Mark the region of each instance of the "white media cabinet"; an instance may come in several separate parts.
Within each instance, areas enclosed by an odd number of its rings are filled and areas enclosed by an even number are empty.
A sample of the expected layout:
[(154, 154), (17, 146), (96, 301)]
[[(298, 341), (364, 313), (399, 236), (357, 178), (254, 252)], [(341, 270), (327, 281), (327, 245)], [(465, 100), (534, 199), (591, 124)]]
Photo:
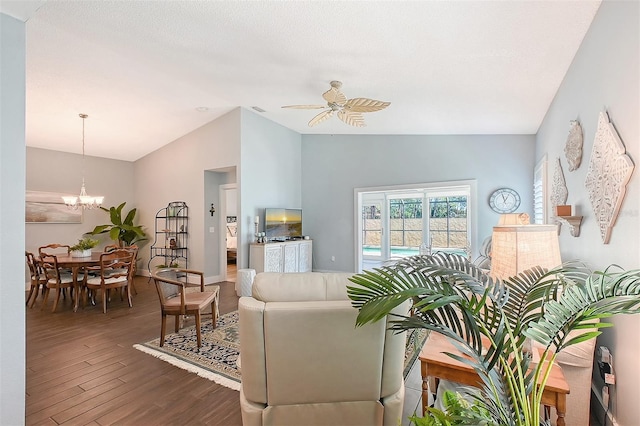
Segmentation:
[(312, 240), (292, 240), (294, 241), (259, 243), (252, 243), (250, 246), (250, 257), (249, 262), (250, 268), (257, 272), (282, 272), (286, 273), (301, 272), (310, 272), (312, 269)]

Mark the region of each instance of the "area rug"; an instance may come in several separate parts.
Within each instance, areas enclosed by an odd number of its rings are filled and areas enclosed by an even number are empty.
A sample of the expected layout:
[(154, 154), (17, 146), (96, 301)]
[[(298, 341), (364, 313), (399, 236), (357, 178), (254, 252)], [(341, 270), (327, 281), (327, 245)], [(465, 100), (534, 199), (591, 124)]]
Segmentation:
[[(135, 344), (134, 348), (158, 358), (180, 368), (187, 370), (221, 385), (239, 391), (241, 378), (237, 363), (240, 356), (240, 347), (238, 335), (238, 311), (219, 316), (215, 330), (211, 326), (211, 320), (204, 321), (202, 328), (202, 346), (198, 351), (195, 330), (195, 326), (185, 327), (177, 333), (168, 334), (165, 338), (165, 343), (163, 347), (159, 346), (159, 338), (142, 344)], [(408, 332), (404, 368), (404, 377), (408, 374), (426, 340), (428, 333), (425, 329), (417, 329)]]

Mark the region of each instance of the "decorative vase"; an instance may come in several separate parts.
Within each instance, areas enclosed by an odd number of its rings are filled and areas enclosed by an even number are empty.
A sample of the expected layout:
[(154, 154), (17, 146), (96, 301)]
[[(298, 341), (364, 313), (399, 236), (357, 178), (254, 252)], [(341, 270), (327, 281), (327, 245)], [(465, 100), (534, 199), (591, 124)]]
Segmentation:
[(79, 250), (71, 251), (71, 256), (74, 257), (89, 257), (93, 254), (92, 253), (91, 249), (87, 249), (85, 250)]

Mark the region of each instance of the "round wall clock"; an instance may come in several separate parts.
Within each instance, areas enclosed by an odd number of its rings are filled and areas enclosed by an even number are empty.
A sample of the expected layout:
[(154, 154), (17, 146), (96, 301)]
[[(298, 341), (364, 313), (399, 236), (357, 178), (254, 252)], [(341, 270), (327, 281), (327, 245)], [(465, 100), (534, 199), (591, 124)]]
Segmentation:
[(500, 188), (493, 192), (490, 197), (489, 202), (491, 209), (498, 213), (510, 213), (515, 212), (520, 205), (521, 200), (519, 194), (515, 190), (508, 188)]

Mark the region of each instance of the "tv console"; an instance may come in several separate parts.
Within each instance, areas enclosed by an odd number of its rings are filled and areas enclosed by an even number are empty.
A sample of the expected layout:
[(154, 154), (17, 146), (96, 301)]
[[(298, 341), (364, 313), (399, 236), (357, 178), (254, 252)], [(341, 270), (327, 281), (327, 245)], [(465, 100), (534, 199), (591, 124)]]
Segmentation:
[(249, 267), (257, 272), (282, 272), (286, 273), (303, 272), (310, 272), (312, 269), (312, 240), (308, 239), (296, 239), (298, 240), (278, 241), (274, 241), (267, 243), (252, 243), (250, 246), (250, 252)]

